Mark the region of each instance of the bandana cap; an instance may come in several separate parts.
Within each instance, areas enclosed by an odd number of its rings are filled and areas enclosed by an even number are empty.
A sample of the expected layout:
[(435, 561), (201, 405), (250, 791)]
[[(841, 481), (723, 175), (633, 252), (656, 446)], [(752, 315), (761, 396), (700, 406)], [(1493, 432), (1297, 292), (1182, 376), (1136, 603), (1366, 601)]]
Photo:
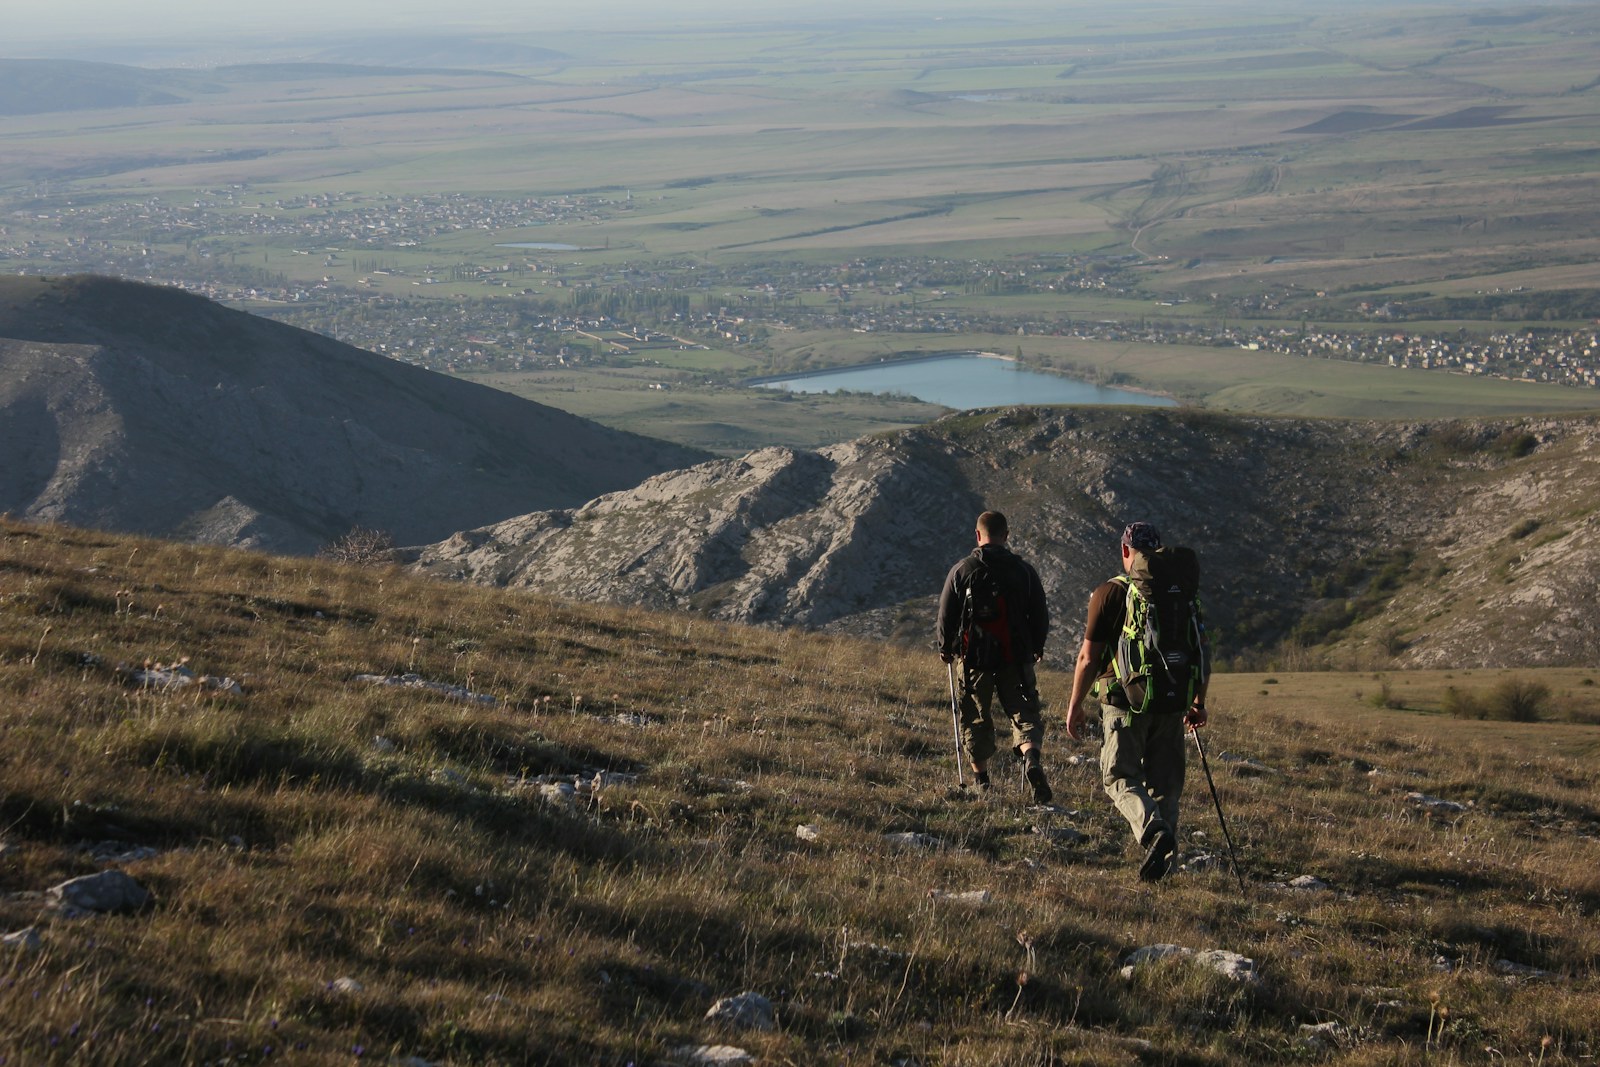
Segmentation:
[(1155, 527), (1147, 523), (1141, 522), (1134, 522), (1126, 527), (1122, 533), (1121, 544), (1139, 551), (1152, 551), (1162, 548), (1160, 534)]

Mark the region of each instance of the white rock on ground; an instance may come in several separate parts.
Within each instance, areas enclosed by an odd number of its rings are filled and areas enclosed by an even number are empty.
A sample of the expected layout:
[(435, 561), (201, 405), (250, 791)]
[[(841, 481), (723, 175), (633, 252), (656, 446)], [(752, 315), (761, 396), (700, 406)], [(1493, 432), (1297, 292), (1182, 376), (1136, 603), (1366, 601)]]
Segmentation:
[(672, 1058), (692, 1067), (724, 1067), (755, 1062), (754, 1058), (748, 1051), (736, 1047), (723, 1045), (703, 1046), (687, 1046), (674, 1050)]
[(130, 876), (119, 870), (107, 870), (96, 874), (72, 879), (47, 889), (46, 897), (51, 905), (67, 912), (85, 912), (108, 913), (140, 911), (152, 901), (152, 895)]
[(1407, 794), (1406, 799), (1422, 807), (1435, 811), (1455, 813), (1469, 811), (1469, 805), (1432, 796), (1419, 792), (1411, 792)]
[(992, 898), (991, 893), (986, 889), (958, 892), (950, 892), (938, 889), (931, 889), (928, 894), (929, 898), (938, 901), (974, 907), (989, 904)]
[(943, 845), (939, 838), (929, 834), (912, 832), (898, 832), (884, 835), (886, 842), (903, 847), (930, 851), (940, 849)]
[(0, 937), (0, 944), (7, 947), (31, 950), (38, 950), (42, 944), (42, 940), (36, 927), (29, 927)]
[(1179, 945), (1163, 943), (1138, 948), (1127, 956), (1120, 973), (1124, 979), (1131, 979), (1138, 967), (1174, 957), (1189, 959), (1232, 980), (1243, 983), (1255, 982), (1258, 977), (1253, 959), (1227, 950), (1213, 949), (1200, 952)]
[(776, 1029), (775, 1010), (770, 1000), (757, 993), (749, 991), (717, 1001), (707, 1012), (705, 1018), (709, 1021), (722, 1023), (738, 1029), (751, 1029), (768, 1032)]

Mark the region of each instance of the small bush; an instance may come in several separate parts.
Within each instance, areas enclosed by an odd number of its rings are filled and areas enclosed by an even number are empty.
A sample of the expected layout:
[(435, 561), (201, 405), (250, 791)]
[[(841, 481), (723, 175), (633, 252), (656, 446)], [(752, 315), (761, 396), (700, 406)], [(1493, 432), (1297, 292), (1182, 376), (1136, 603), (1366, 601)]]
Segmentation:
[(340, 563), (368, 566), (392, 562), (396, 545), (392, 536), (383, 531), (356, 526), (337, 540), (326, 546), (319, 553), (319, 557)]
[(1551, 696), (1551, 689), (1543, 683), (1509, 678), (1497, 684), (1486, 699), (1487, 717), (1500, 721), (1536, 722), (1545, 716)]
[(1530, 518), (1523, 520), (1514, 526), (1510, 532), (1509, 536), (1511, 540), (1520, 540), (1530, 535), (1539, 529), (1542, 524), (1539, 520)]
[(1372, 694), (1368, 701), (1375, 707), (1401, 711), (1405, 706), (1404, 701), (1393, 693), (1390, 682), (1386, 679), (1381, 679), (1378, 693)]
[(1483, 703), (1473, 694), (1451, 686), (1445, 692), (1441, 705), (1443, 713), (1453, 718), (1462, 719), (1485, 719), (1486, 709)]

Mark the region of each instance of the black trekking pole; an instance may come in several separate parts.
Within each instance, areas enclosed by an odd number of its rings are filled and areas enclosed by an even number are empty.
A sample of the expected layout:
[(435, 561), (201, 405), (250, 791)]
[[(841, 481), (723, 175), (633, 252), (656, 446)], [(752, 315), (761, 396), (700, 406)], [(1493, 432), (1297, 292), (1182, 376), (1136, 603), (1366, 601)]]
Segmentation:
[(1224, 838), (1228, 846), (1230, 863), (1238, 881), (1242, 893), (1246, 891), (1245, 881), (1238, 864), (1233, 841), (1226, 822), (1208, 762), (1198, 726), (1190, 726), (1200, 757), (1203, 770), (1208, 783)]
[(959, 725), (959, 712), (954, 674), (953, 662), (947, 663), (949, 678), (955, 748), (955, 755), (958, 773), (958, 782), (961, 789), (966, 789), (962, 761)]

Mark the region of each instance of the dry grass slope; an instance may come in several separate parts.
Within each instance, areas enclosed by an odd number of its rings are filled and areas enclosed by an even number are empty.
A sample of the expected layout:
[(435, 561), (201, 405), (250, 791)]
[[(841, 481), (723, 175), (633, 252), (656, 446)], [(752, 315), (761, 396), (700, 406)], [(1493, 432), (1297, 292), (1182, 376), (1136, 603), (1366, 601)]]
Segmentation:
[[(1029, 810), (1012, 777), (982, 802), (955, 790), (944, 674), (931, 656), (864, 642), (580, 605), (372, 570), (6, 522), (0, 526), (0, 922), (7, 933), (35, 927), (38, 945), (0, 950), (0, 1056), (9, 1064), (383, 1063), (415, 1057), (432, 1064), (684, 1063), (683, 1046), (736, 1044), (768, 1064), (1590, 1063), (1600, 1028), (1600, 845), (1594, 727), (1577, 722), (1454, 721), (1435, 714), (1451, 689), (1491, 689), (1505, 674), (1226, 676), (1217, 679), (1209, 753), (1250, 887), (1213, 868), (1145, 887), (1081, 748), (1051, 747), (1060, 811)], [(155, 894), (142, 913), (69, 919), (44, 907), (48, 886), (117, 865)], [(1255, 960), (1260, 981), (1244, 985), (1175, 960), (1120, 976), (1128, 951), (1152, 943), (1235, 950)], [(730, 1033), (702, 1018), (713, 1001), (751, 989), (777, 1003), (778, 1030)], [(1552, 707), (1580, 719), (1594, 710), (1592, 675), (1539, 671)], [(1194, 772), (1182, 853), (1191, 858), (1219, 841), (1203, 778)], [(178, 662), (242, 688), (137, 682), (133, 670)], [(406, 673), (496, 698), (492, 705), (357, 679)], [(885, 835), (925, 833), (946, 847), (907, 850)], [(573, 778), (585, 781), (569, 806), (543, 798)], [(1322, 879), (1325, 891), (1274, 887), (1303, 873)], [(1428, 809), (1411, 792), (1458, 803), (1459, 811)], [(1047, 832), (1069, 827), (1089, 836), (1075, 846)], [(1045, 697), (1062, 699), (1066, 680), (1048, 676)], [(1301, 1027), (1338, 1023), (1320, 1040)]]

